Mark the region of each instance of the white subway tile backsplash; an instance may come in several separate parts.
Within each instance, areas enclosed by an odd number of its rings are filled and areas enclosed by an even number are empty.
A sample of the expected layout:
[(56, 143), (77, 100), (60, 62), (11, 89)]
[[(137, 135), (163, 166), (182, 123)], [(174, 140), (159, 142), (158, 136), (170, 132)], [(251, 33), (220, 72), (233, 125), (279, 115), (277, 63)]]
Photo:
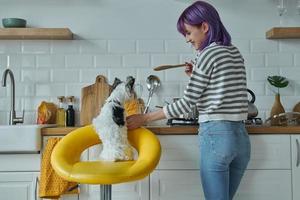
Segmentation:
[(232, 44), (236, 46), (242, 54), (247, 53), (251, 52), (250, 51), (250, 42), (249, 40), (241, 39), (237, 39), (233, 38), (232, 40)]
[(52, 81), (55, 83), (75, 83), (79, 82), (79, 70), (60, 70), (56, 69), (52, 71)]
[(8, 124), (9, 114), (8, 112), (4, 112), (4, 111), (0, 109), (0, 124), (1, 124), (3, 125)]
[(181, 40), (167, 40), (165, 41), (166, 51), (168, 53), (191, 53), (193, 52), (193, 48), (192, 48), (191, 44), (187, 43), (189, 44), (186, 43), (185, 39)]
[(36, 59), (35, 55), (22, 55), (21, 58), (21, 67), (28, 68), (26, 67), (31, 68), (35, 68), (36, 66)]
[(0, 100), (0, 111), (9, 111), (10, 109), (10, 97), (1, 97)]
[[(297, 81), (299, 81), (300, 77), (300, 67), (292, 67), (290, 68), (281, 68), (280, 70), (280, 74), (290, 80)], [(300, 89), (299, 87), (298, 89)]]
[(49, 53), (50, 53), (50, 42), (46, 40), (44, 41), (39, 41), (41, 40), (35, 41), (30, 40), (26, 41), (22, 41), (22, 53), (40, 54)]
[(40, 83), (49, 83), (50, 81), (50, 70), (41, 70), (41, 69), (37, 71), (38, 70), (31, 69), (33, 70), (26, 69), (24, 70), (22, 70), (22, 77), (21, 81), (27, 83), (33, 83), (31, 84)]
[(278, 53), (274, 54), (266, 54), (266, 66), (279, 66), (286, 67), (293, 66), (293, 54), (285, 53)]
[(137, 77), (136, 75), (137, 81), (144, 81), (144, 83), (149, 75), (154, 75), (158, 77), (161, 81), (165, 81), (165, 71), (155, 71), (151, 68), (147, 67), (149, 68), (141, 68), (137, 69)]
[(151, 56), (151, 60), (152, 68), (153, 68), (160, 65), (177, 64), (179, 64), (179, 56), (177, 55), (173, 55), (175, 54), (171, 55), (160, 54), (158, 55), (153, 55)]
[(294, 55), (294, 62), (295, 66), (300, 68), (300, 53), (298, 53)]
[(163, 84), (161, 84), (161, 86), (157, 91), (157, 95), (161, 97), (170, 96), (178, 97), (180, 94), (180, 83), (178, 82), (166, 82)]
[[(2, 72), (6, 68), (7, 60), (7, 55), (10, 55), (10, 65), (15, 75), (18, 110), (24, 108), (29, 111), (26, 123), (36, 119), (36, 109), (42, 100), (57, 102), (57, 95), (73, 95), (77, 98), (76, 109), (79, 116), (81, 88), (94, 83), (97, 75), (105, 75), (108, 79), (108, 83), (112, 84), (115, 77), (125, 80), (130, 74), (136, 78), (136, 83), (142, 85), (143, 91), (137, 86), (141, 97), (146, 101), (149, 93), (146, 84), (146, 78), (151, 74), (158, 76), (161, 81), (161, 88), (154, 94), (150, 109), (155, 111), (155, 105), (164, 105), (166, 100), (172, 101), (173, 97), (182, 97), (188, 80), (183, 68), (172, 69), (163, 71), (154, 71), (153, 68), (159, 65), (184, 63), (194, 59), (195, 53), (190, 46), (179, 40), (162, 40), (140, 39), (138, 40), (91, 40), (69, 41), (50, 41), (51, 51), (47, 51), (47, 43), (35, 41), (20, 41), (12, 43), (16, 51), (22, 43), (24, 52), (9, 53), (6, 45), (0, 43), (0, 68)], [(274, 93), (270, 90), (266, 78), (270, 75), (281, 75), (287, 77), (290, 81), (289, 87), (280, 90), (286, 107), (290, 110), (300, 95), (300, 84), (299, 80), (300, 68), (300, 54), (296, 50), (298, 43), (294, 45), (288, 41), (284, 41), (256, 39), (252, 40), (248, 39), (233, 39), (234, 44), (239, 48), (244, 57), (247, 74), (247, 86), (255, 93), (257, 98), (255, 103), (259, 110), (259, 117), (267, 118), (271, 108), (270, 102), (274, 102)], [(8, 79), (8, 87), (0, 90), (0, 110), (6, 112), (1, 112), (0, 120), (7, 122), (10, 99), (10, 84)]]
[(105, 68), (96, 68), (98, 69), (89, 70), (91, 69), (86, 69), (80, 70), (80, 78), (81, 76), (80, 82), (86, 83), (90, 83), (91, 84), (95, 82), (96, 78), (98, 75), (102, 75), (106, 77), (107, 77), (108, 72), (107, 74), (107, 71), (109, 71)]
[(27, 110), (24, 114), (24, 124), (32, 124), (32, 122), (36, 122), (37, 120), (37, 113), (35, 112), (30, 112)]
[(266, 81), (268, 76), (279, 75), (279, 68), (252, 68), (251, 71), (251, 81)]
[(94, 62), (93, 55), (66, 55), (65, 59), (66, 67), (75, 68), (89, 68), (94, 67)]
[(244, 63), (246, 68), (249, 67), (264, 67), (265, 65), (265, 55), (262, 53), (251, 53), (253, 54), (248, 53), (245, 53), (241, 55), (244, 57)]
[(18, 40), (1, 40), (0, 45), (0, 53), (4, 53), (8, 54), (12, 53), (14, 54), (21, 53), (22, 51), (22, 41)]
[(284, 40), (280, 40), (279, 45), (280, 52), (298, 53), (300, 52), (300, 40), (291, 39), (288, 39)]
[(3, 55), (2, 58), (3, 59), (1, 63), (2, 63), (4, 68), (7, 68), (8, 66), (8, 56), (10, 61), (9, 65), (9, 68), (13, 70), (13, 72), (16, 68), (18, 70), (20, 69), (22, 65), (22, 60), (21, 62), (22, 55), (20, 54), (5, 54), (7, 55)]
[(108, 52), (111, 53), (118, 53), (116, 54), (123, 53), (135, 53), (136, 51), (136, 41), (134, 40), (111, 40), (109, 41), (108, 42)]
[[(85, 84), (86, 83), (76, 84), (66, 84), (66, 96), (74, 96), (78, 99), (79, 98), (80, 100), (81, 94), (81, 90), (83, 87), (87, 87), (86, 86), (94, 83), (94, 80), (93, 83)], [(77, 102), (78, 104), (78, 101)]]
[[(0, 98), (3, 97), (4, 97), (8, 94), (6, 94), (7, 88), (5, 87), (0, 87)], [(0, 108), (0, 110), (1, 110), (1, 109)]]
[(47, 83), (49, 84), (37, 84), (36, 87), (36, 96), (39, 97), (51, 97), (64, 96), (65, 94), (65, 84), (51, 84)]
[(251, 40), (251, 49), (250, 47), (251, 52), (256, 53), (274, 53), (279, 51), (279, 47), (278, 42), (277, 40)]
[(123, 65), (126, 67), (148, 67), (150, 62), (150, 56), (147, 54), (140, 55), (140, 54), (138, 55), (124, 55), (123, 58)]
[(19, 98), (23, 97), (34, 96), (35, 94), (35, 83), (21, 83), (23, 84), (18, 84), (15, 89), (15, 93), (16, 97), (21, 97)]
[[(258, 95), (262, 96), (266, 94), (265, 89), (265, 87), (266, 81), (255, 81), (257, 82), (253, 82), (247, 83), (247, 88), (251, 90), (256, 94), (254, 95)], [(250, 96), (252, 95), (248, 94), (249, 100), (250, 98)]]
[(138, 40), (137, 43), (137, 53), (163, 53), (164, 51), (164, 41), (162, 40)]
[(53, 40), (51, 44), (51, 53), (54, 54), (75, 54), (80, 52), (80, 45), (81, 41), (79, 40)]
[(65, 59), (64, 55), (37, 55), (37, 67), (40, 68), (64, 68), (65, 66)]
[[(42, 97), (36, 96), (34, 97), (28, 97), (24, 98), (23, 105), (24, 103), (25, 114), (26, 116), (27, 111), (33, 111), (37, 112), (38, 108), (43, 101), (48, 102), (50, 101), (50, 98), (48, 97)], [(34, 123), (36, 121), (35, 119)]]
[(121, 67), (122, 65), (122, 57), (119, 55), (97, 55), (95, 58), (95, 63), (96, 67), (106, 68), (113, 67)]
[(113, 68), (115, 69), (110, 69), (108, 72), (108, 78), (109, 84), (112, 84), (115, 78), (116, 77), (120, 79), (122, 81), (126, 80), (127, 75), (128, 76), (131, 76), (136, 77), (137, 71), (135, 68)]
[(107, 41), (105, 40), (81, 40), (80, 43), (81, 53), (84, 54), (104, 53), (107, 53), (108, 49)]

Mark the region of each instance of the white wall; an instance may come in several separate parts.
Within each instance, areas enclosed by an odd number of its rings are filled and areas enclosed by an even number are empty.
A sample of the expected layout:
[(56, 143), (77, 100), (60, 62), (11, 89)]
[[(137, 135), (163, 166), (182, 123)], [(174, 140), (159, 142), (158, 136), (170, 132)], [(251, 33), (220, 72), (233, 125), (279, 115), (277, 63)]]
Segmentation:
[[(6, 58), (8, 54), (11, 58), (11, 68), (15, 74), (16, 84), (16, 103), (17, 111), (26, 110), (26, 123), (35, 122), (37, 107), (42, 100), (55, 101), (58, 95), (74, 95), (80, 100), (80, 88), (93, 83), (97, 74), (102, 74), (107, 76), (111, 82), (117, 76), (124, 79), (128, 75), (133, 75), (144, 87), (143, 97), (146, 101), (148, 93), (145, 84), (146, 77), (151, 74), (158, 75), (162, 81), (161, 90), (153, 97), (152, 108), (156, 105), (163, 105), (165, 100), (169, 101), (174, 97), (180, 97), (188, 80), (185, 76), (182, 69), (176, 69), (159, 72), (152, 71), (152, 67), (163, 64), (174, 64), (189, 61), (194, 55), (192, 48), (184, 42), (184, 38), (176, 31), (176, 24), (179, 14), (193, 1), (189, 0), (133, 0), (127, 1), (114, 0), (0, 0), (0, 18), (9, 17), (19, 17), (27, 19), (28, 27), (69, 27), (75, 35), (75, 40), (69, 41), (52, 41), (0, 40), (0, 73), (6, 68)], [(268, 117), (275, 96), (270, 90), (266, 81), (266, 76), (279, 74), (287, 77), (291, 83), (289, 87), (281, 90), (282, 96), (282, 102), (287, 111), (291, 111), (294, 105), (300, 101), (300, 40), (265, 40), (265, 32), (273, 26), (300, 26), (300, 17), (297, 13), (296, 6), (296, 0), (288, 0), (288, 12), (280, 19), (277, 13), (275, 0), (212, 0), (210, 1), (217, 8), (225, 25), (232, 36), (233, 42), (242, 52), (246, 62), (248, 81), (248, 87), (254, 91), (257, 97), (256, 105), (259, 109), (259, 116), (264, 119)], [(10, 89), (0, 87), (0, 124), (6, 124), (8, 120), (8, 112), (10, 108)], [(77, 110), (79, 104), (77, 100)]]

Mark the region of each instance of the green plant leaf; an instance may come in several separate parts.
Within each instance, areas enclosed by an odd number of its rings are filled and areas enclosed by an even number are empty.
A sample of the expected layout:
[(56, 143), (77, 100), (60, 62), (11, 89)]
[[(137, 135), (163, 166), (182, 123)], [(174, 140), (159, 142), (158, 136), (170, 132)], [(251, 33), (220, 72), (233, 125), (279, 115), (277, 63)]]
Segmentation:
[(269, 83), (277, 88), (283, 88), (288, 86), (289, 82), (285, 77), (279, 76), (268, 76), (268, 78), (267, 79)]

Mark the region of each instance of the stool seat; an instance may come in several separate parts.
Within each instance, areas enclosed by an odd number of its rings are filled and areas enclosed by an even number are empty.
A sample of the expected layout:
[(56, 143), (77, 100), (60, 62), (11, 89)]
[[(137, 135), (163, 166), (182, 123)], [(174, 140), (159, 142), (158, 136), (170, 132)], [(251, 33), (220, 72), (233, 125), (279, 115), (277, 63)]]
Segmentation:
[(161, 147), (158, 138), (149, 130), (145, 128), (140, 128), (128, 131), (128, 139), (131, 145), (137, 150), (138, 154), (137, 160), (129, 161), (119, 161), (115, 162), (105, 161), (80, 161), (80, 157), (83, 151), (92, 146), (101, 143), (101, 140), (92, 125), (88, 125), (77, 129), (62, 138), (55, 147), (51, 155), (51, 163), (53, 168), (58, 175), (67, 180), (84, 184), (99, 184), (103, 185), (120, 183), (138, 180), (143, 178), (150, 174), (156, 167), (159, 161), (161, 153)]

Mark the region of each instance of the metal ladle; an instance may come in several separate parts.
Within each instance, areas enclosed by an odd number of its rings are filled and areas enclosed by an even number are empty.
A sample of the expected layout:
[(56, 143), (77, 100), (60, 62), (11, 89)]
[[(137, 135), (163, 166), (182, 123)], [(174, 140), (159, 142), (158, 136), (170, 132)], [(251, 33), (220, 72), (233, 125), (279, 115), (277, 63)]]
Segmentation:
[(149, 91), (149, 94), (146, 106), (144, 112), (144, 114), (147, 113), (149, 108), (152, 97), (154, 92), (156, 92), (157, 89), (160, 85), (160, 80), (157, 76), (153, 75), (151, 75), (147, 77), (146, 81), (147, 87)]

